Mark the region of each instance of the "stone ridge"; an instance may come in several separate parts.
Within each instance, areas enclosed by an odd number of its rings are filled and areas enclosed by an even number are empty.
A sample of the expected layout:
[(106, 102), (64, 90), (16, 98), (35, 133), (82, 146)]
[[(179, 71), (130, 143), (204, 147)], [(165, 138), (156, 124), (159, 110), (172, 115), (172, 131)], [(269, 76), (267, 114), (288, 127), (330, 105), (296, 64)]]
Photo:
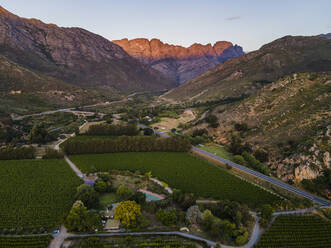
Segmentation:
[(216, 42), (212, 47), (211, 43), (204, 45), (197, 43), (192, 44), (191, 46), (187, 48), (182, 46), (164, 43), (158, 39), (155, 38), (150, 40), (144, 38), (140, 38), (129, 40), (125, 38), (121, 40), (117, 40), (111, 41), (120, 46), (132, 56), (138, 58), (143, 58), (152, 60), (170, 58), (183, 59), (195, 57), (206, 56), (211, 56), (216, 57), (221, 55), (225, 50), (234, 45), (230, 42), (226, 41), (220, 41)]
[(112, 42), (122, 47), (127, 53), (140, 61), (161, 72), (166, 77), (177, 84), (182, 84), (189, 80), (194, 78), (207, 71), (213, 68), (219, 64), (229, 59), (243, 55), (244, 53), (241, 47), (233, 44), (227, 41), (218, 41), (213, 46), (210, 44), (204, 45), (196, 43), (187, 48), (186, 47), (164, 43), (158, 39), (149, 40), (144, 38), (139, 38), (131, 40), (126, 39), (119, 40), (115, 40)]

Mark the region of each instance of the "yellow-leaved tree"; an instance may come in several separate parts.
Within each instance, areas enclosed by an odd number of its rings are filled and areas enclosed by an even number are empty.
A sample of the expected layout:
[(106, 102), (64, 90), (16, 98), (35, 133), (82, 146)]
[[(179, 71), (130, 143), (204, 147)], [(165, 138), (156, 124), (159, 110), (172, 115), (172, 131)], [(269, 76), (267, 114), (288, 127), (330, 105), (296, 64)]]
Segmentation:
[(127, 228), (135, 227), (137, 218), (138, 217), (141, 215), (141, 208), (139, 204), (138, 204), (134, 201), (123, 201), (118, 204), (114, 212), (115, 214), (115, 219), (121, 221), (121, 224)]

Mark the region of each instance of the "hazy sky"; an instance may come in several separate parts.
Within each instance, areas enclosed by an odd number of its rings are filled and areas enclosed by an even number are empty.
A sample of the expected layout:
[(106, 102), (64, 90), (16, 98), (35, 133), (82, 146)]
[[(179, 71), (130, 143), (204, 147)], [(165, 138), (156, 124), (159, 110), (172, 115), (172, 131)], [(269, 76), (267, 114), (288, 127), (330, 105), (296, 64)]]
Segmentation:
[(240, 45), (247, 51), (258, 49), (261, 45), (286, 35), (314, 35), (331, 32), (331, 0), (199, 0), (80, 0), (0, 0), (0, 4), (8, 10), (20, 16), (40, 19), (47, 23), (54, 23), (60, 26), (68, 27), (77, 26), (101, 35), (111, 40), (115, 39), (144, 37), (149, 38), (158, 38), (165, 42), (187, 46), (196, 42), (204, 44), (211, 43), (220, 40), (227, 40)]

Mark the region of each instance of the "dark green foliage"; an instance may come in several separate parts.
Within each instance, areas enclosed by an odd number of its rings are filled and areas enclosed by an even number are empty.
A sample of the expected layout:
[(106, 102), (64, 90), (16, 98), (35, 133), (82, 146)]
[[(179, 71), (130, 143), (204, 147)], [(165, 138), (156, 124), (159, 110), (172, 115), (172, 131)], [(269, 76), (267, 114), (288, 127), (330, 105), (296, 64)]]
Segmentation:
[(242, 139), (238, 136), (232, 136), (231, 139), (230, 147), (229, 148), (230, 152), (236, 155), (241, 154), (246, 151), (247, 152), (251, 152), (252, 150), (249, 144), (247, 143), (243, 143)]
[(150, 136), (154, 134), (154, 133), (153, 129), (149, 128), (145, 128), (144, 131), (144, 135), (146, 136)]
[(70, 156), (71, 159), (83, 172), (88, 173), (94, 168), (98, 171), (110, 171), (114, 169), (135, 171), (139, 170), (142, 174), (151, 171), (154, 176), (170, 185), (170, 187), (179, 189), (186, 193), (191, 192), (198, 196), (207, 197), (213, 197), (221, 199), (228, 199), (244, 203), (252, 207), (261, 206), (266, 203), (275, 203), (281, 199), (260, 188), (242, 180), (230, 174), (226, 171), (201, 159), (186, 153), (180, 153), (174, 152), (170, 153), (162, 152), (146, 152), (144, 153), (122, 153)]
[(210, 209), (215, 216), (221, 219), (226, 219), (237, 225), (238, 227), (242, 225), (244, 226), (248, 226), (249, 224), (253, 219), (249, 211), (250, 211), (247, 205), (232, 201), (233, 202), (226, 200), (225, 201), (221, 201), (215, 205), (216, 204), (212, 204), (203, 207)]
[(50, 235), (42, 235), (44, 236), (24, 237), (12, 237), (8, 236), (6, 237), (4, 236), (0, 237), (0, 247), (3, 248), (47, 248), (52, 238)]
[(72, 208), (71, 209), (69, 214), (66, 218), (64, 223), (66, 228), (70, 231), (83, 232), (93, 232), (96, 230), (100, 230), (102, 229), (102, 225), (100, 216), (93, 212), (87, 209), (84, 205), (82, 201), (76, 201)]
[(97, 208), (99, 205), (99, 201), (97, 192), (90, 186), (86, 184), (83, 184), (78, 187), (76, 192), (75, 199), (78, 200), (82, 201), (87, 208)]
[(268, 153), (264, 151), (260, 150), (258, 150), (254, 152), (254, 157), (258, 160), (263, 163), (268, 161)]
[(192, 132), (192, 137), (200, 136), (207, 135), (208, 135), (208, 133), (207, 129), (194, 129), (193, 134)]
[(107, 191), (107, 183), (102, 180), (96, 180), (94, 184), (94, 187), (95, 191), (100, 192), (98, 193), (103, 193)]
[(64, 154), (60, 151), (55, 150), (50, 148), (46, 148), (45, 152), (45, 156), (44, 154), (43, 159), (60, 159), (64, 157)]
[(15, 232), (18, 231), (40, 233), (45, 231), (51, 231), (60, 225), (63, 219), (68, 213), (74, 201), (75, 189), (81, 182), (81, 181), (70, 168), (64, 160), (55, 159), (57, 160), (33, 160), (11, 161), (2, 161), (0, 164), (0, 199), (3, 199), (0, 205), (0, 230), (6, 228), (14, 228)]
[(234, 126), (235, 130), (242, 132), (240, 131), (243, 131), (244, 132), (248, 130), (248, 126), (247, 123), (236, 123)]
[(134, 201), (140, 205), (144, 205), (146, 202), (146, 195), (143, 193), (139, 191), (136, 191), (129, 199), (129, 200)]
[(269, 175), (270, 173), (270, 168), (263, 164), (259, 161), (252, 155), (247, 152), (243, 152), (242, 156), (245, 160), (247, 163), (248, 167), (249, 167), (262, 173), (266, 175)]
[(56, 138), (50, 133), (41, 125), (34, 125), (31, 130), (30, 135), (30, 139), (31, 143), (44, 144), (51, 141), (55, 140)]
[(319, 176), (316, 178), (311, 180), (305, 179), (302, 182), (302, 184), (305, 188), (306, 189), (310, 191), (318, 194), (323, 195), (329, 190), (330, 192), (331, 188), (331, 169), (324, 169), (324, 170), (321, 176)]
[(91, 125), (86, 133), (87, 135), (104, 136), (124, 136), (122, 135), (130, 136), (134, 136), (138, 134), (138, 130), (136, 125), (132, 124), (124, 125), (101, 124), (97, 124), (99, 125)]
[(179, 205), (184, 211), (188, 209), (190, 207), (196, 204), (197, 197), (194, 194), (190, 193), (185, 193), (179, 190), (174, 190), (172, 197), (173, 197), (173, 201)]
[(209, 125), (209, 126), (213, 128), (217, 128), (219, 125), (218, 120), (216, 116), (212, 114), (209, 114), (205, 119), (205, 120)]
[(35, 148), (34, 148), (31, 146), (27, 147), (25, 146), (19, 147), (8, 146), (0, 148), (0, 160), (11, 160), (30, 159), (34, 159), (35, 157)]
[(261, 226), (266, 227), (267, 227), (268, 223), (271, 221), (274, 211), (271, 205), (267, 204), (263, 205), (263, 206), (261, 210), (261, 218), (260, 222)]
[(298, 247), (302, 248), (307, 247), (320, 247), (331, 248), (331, 223), (324, 220), (320, 217), (315, 215), (311, 216), (292, 216), (278, 216), (275, 221), (272, 225), (262, 236), (258, 242), (254, 247), (258, 248), (271, 247), (275, 247), (279, 248), (286, 247)]
[(162, 222), (162, 224), (166, 225), (167, 226), (171, 226), (176, 224), (178, 220), (177, 219), (176, 209), (173, 209), (169, 210), (160, 210), (157, 212), (157, 216), (158, 220)]
[(153, 151), (176, 152), (183, 152), (187, 151), (191, 149), (191, 145), (187, 140), (180, 137), (172, 137), (168, 139), (145, 136), (136, 136), (134, 137), (122, 136), (115, 139), (96, 139), (98, 138), (87, 140), (69, 140), (64, 146), (64, 151), (68, 154), (75, 154), (98, 153), (105, 153), (128, 152), (149, 152)]
[(239, 155), (235, 155), (233, 158), (233, 162), (237, 163), (237, 164), (246, 166), (247, 164), (246, 160), (242, 157), (244, 156)]

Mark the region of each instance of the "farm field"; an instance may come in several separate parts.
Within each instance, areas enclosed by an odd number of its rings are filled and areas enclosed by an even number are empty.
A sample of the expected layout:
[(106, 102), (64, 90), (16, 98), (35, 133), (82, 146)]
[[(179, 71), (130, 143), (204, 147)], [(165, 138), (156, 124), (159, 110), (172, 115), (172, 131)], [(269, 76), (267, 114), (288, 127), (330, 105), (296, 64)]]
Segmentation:
[(0, 237), (0, 248), (47, 248), (52, 238), (50, 235), (44, 235), (44, 236), (24, 237)]
[(232, 160), (233, 156), (232, 158), (231, 152), (230, 154), (225, 148), (215, 144), (207, 144), (199, 148), (201, 149), (214, 154), (221, 157), (226, 159), (228, 160)]
[(109, 171), (115, 169), (136, 171), (137, 170), (143, 173), (151, 171), (153, 176), (165, 181), (170, 187), (180, 189), (186, 192), (190, 192), (206, 198), (211, 197), (215, 198), (232, 200), (244, 203), (252, 207), (256, 207), (268, 203), (272, 204), (281, 199), (276, 196), (260, 188), (242, 180), (232, 175), (225, 170), (215, 166), (202, 159), (193, 156), (187, 153), (173, 152), (147, 152), (135, 153), (123, 153), (78, 155), (70, 156), (71, 160), (85, 173), (91, 172), (95, 169), (99, 171)]
[(147, 248), (145, 247), (152, 248), (197, 248), (196, 243), (190, 241), (185, 239), (174, 236), (144, 236), (140, 237), (130, 237), (129, 239), (125, 238), (118, 237), (106, 238), (97, 238), (93, 237), (88, 239), (74, 239), (71, 241), (67, 240), (64, 244), (71, 242), (69, 248), (73, 248), (84, 247), (89, 243), (97, 244), (100, 246), (93, 246), (96, 247), (115, 247), (122, 248), (120, 247), (141, 248)]
[(314, 248), (320, 247), (326, 248), (331, 247), (331, 222), (325, 221), (320, 217), (316, 215), (310, 216), (279, 216), (272, 225), (271, 228), (264, 233), (255, 247), (258, 248), (262, 248), (266, 247), (270, 248), (289, 247), (305, 247)]
[(73, 203), (76, 190), (81, 181), (69, 167), (64, 160), (21, 160), (19, 161), (2, 161), (0, 165), (0, 199), (6, 199), (6, 201), (2, 201), (0, 205), (0, 233), (13, 234), (19, 234), (29, 232), (38, 233), (42, 233), (46, 231), (51, 231), (58, 226), (69, 211)]

